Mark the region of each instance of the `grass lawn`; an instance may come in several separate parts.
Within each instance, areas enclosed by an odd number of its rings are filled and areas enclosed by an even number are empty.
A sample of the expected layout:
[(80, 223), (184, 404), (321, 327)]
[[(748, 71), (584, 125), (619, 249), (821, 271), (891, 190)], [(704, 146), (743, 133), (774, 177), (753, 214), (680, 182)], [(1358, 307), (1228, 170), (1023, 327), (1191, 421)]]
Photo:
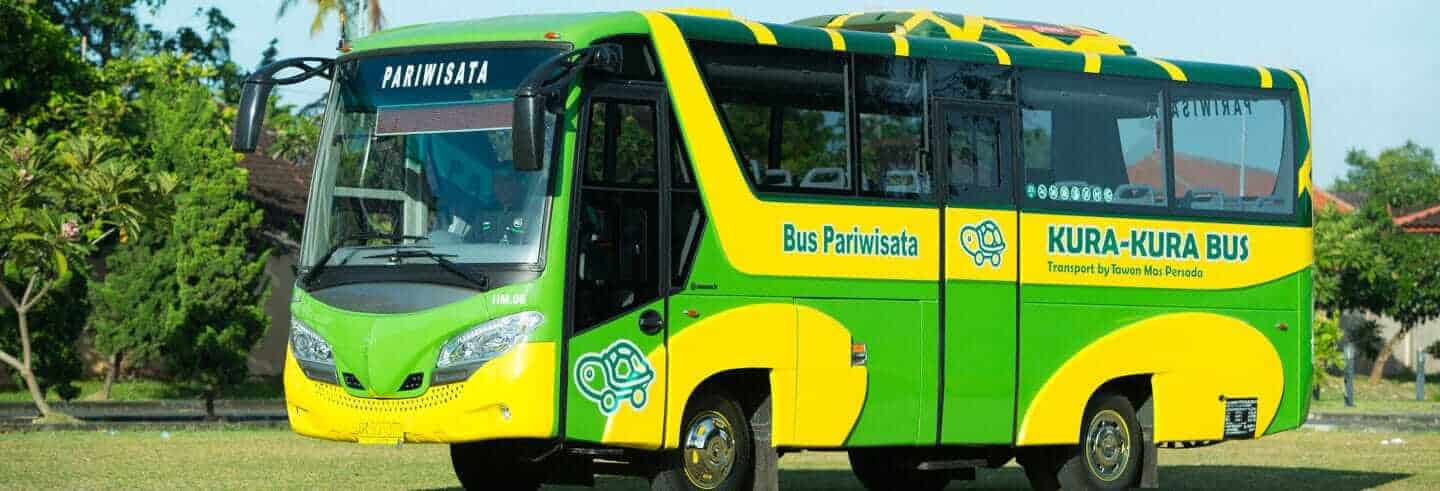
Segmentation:
[(1385, 413), (1411, 413), (1434, 414), (1440, 411), (1440, 377), (1430, 376), (1427, 380), (1425, 391), (1426, 401), (1415, 401), (1415, 385), (1413, 377), (1405, 378), (1387, 378), (1376, 384), (1369, 384), (1367, 375), (1357, 374), (1354, 383), (1356, 406), (1352, 408), (1345, 407), (1343, 401), (1343, 378), (1325, 375), (1321, 382), (1321, 400), (1312, 402), (1312, 410), (1332, 412)]
[[(226, 430), (171, 433), (167, 439), (157, 432), (44, 432), (0, 435), (0, 472), (6, 487), (21, 489), (46, 488), (359, 488), (432, 489), (458, 487), (449, 465), (446, 446), (370, 447), (310, 440), (279, 430)], [(1252, 442), (1234, 442), (1192, 450), (1161, 450), (1161, 482), (1164, 488), (1411, 489), (1440, 489), (1440, 433), (1383, 433), (1294, 431)], [(784, 489), (859, 489), (843, 454), (814, 452), (788, 455), (781, 460), (781, 484)], [(1026, 487), (1022, 472), (1012, 464), (1000, 470), (980, 470), (978, 482), (953, 484), (952, 489)], [(601, 478), (599, 489), (643, 489), (646, 484), (639, 479)], [(1380, 441), (1397, 437), (1406, 440), (1402, 445), (1382, 445)]]
[[(111, 400), (120, 401), (133, 401), (167, 399), (197, 399), (201, 397), (201, 391), (192, 386), (152, 380), (137, 379), (116, 382), (112, 388)], [(279, 376), (252, 380), (231, 389), (221, 396), (224, 399), (283, 399), (283, 384)], [(75, 401), (95, 400), (103, 386), (103, 380), (82, 380), (74, 383), (82, 391)], [(29, 393), (23, 386), (0, 389), (0, 402), (27, 402), (31, 400)], [(46, 395), (49, 401), (60, 401), (59, 397), (52, 388)]]

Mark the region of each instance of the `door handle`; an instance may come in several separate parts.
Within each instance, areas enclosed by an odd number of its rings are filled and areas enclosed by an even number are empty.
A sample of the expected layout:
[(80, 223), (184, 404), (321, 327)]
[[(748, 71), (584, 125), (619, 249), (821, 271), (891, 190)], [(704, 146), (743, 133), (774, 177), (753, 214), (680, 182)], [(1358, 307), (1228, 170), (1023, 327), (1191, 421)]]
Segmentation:
[(660, 332), (663, 327), (663, 318), (656, 310), (646, 310), (640, 316), (638, 322), (639, 327), (642, 332), (648, 335), (653, 335)]

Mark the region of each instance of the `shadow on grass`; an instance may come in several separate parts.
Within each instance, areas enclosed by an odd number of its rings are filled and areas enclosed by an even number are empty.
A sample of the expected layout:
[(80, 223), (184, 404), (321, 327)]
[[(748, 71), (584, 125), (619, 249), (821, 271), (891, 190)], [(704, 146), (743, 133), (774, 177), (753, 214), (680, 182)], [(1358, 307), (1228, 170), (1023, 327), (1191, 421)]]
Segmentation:
[[(1162, 489), (1305, 489), (1356, 490), (1373, 488), (1408, 478), (1410, 474), (1305, 468), (1216, 465), (1161, 466), (1160, 482)], [(864, 490), (848, 469), (796, 469), (780, 471), (780, 489), (787, 490)], [(1021, 469), (1012, 466), (996, 470), (983, 469), (979, 471), (976, 481), (955, 481), (946, 489), (1029, 489), (1028, 483)], [(602, 476), (597, 478), (595, 490), (648, 490), (648, 483), (643, 479)], [(544, 486), (545, 490), (578, 490), (591, 488), (568, 486)]]

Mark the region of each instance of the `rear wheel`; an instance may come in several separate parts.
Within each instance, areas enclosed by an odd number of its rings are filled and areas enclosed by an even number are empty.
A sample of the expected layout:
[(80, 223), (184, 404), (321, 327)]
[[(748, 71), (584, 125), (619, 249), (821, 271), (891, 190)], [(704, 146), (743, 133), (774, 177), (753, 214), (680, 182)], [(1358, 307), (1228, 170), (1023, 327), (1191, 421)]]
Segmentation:
[(1022, 452), (1020, 461), (1033, 489), (1040, 490), (1067, 489), (1120, 490), (1138, 487), (1144, 449), (1140, 425), (1129, 399), (1119, 394), (1101, 392), (1092, 397), (1083, 416), (1078, 446), (1028, 448)]
[(663, 454), (660, 469), (652, 480), (652, 490), (737, 490), (750, 489), (753, 478), (754, 457), (753, 438), (749, 424), (739, 404), (725, 393), (709, 393), (701, 396), (688, 407), (683, 421), (680, 451)]
[(936, 471), (923, 471), (918, 469), (921, 460), (909, 452), (892, 449), (857, 449), (849, 451), (849, 458), (852, 470), (858, 479), (868, 490), (913, 490), (922, 491), (943, 489), (954, 477), (954, 472)]
[(453, 469), (463, 488), (473, 490), (531, 491), (538, 489), (543, 476), (543, 470), (539, 464), (532, 462), (525, 456), (531, 454), (532, 446), (510, 441), (485, 441), (479, 442), (452, 444), (450, 448)]

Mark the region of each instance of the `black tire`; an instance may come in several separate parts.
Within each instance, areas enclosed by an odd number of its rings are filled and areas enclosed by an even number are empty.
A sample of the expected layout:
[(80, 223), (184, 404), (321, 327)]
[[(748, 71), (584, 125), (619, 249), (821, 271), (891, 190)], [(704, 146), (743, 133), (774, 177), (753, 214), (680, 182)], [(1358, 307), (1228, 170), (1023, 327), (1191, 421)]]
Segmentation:
[(538, 489), (543, 476), (543, 470), (540, 465), (529, 461), (523, 456), (529, 454), (527, 446), (507, 441), (484, 441), (467, 443), (451, 444), (450, 449), (453, 469), (463, 488), (471, 490), (522, 491), (533, 491)]
[[(722, 392), (709, 392), (701, 395), (686, 408), (681, 430), (680, 450), (661, 453), (659, 467), (651, 480), (651, 490), (678, 491), (707, 490), (738, 491), (752, 489), (754, 462), (754, 441), (749, 422), (740, 406), (734, 398)], [(729, 467), (719, 472), (704, 472), (715, 467), (705, 465), (726, 460), (720, 457), (725, 454), (732, 456)], [(691, 435), (701, 435), (704, 448), (691, 447)], [(685, 459), (692, 459), (692, 467), (686, 468)], [(699, 430), (700, 426), (713, 429)]]
[(849, 459), (853, 473), (866, 489), (874, 491), (905, 490), (928, 491), (937, 491), (943, 489), (954, 477), (954, 473), (935, 471), (922, 471), (917, 468), (921, 461), (912, 452), (898, 451), (894, 449), (854, 449), (849, 452)]
[(1062, 461), (1056, 476), (1062, 489), (1120, 490), (1138, 486), (1144, 451), (1142, 430), (1130, 401), (1124, 396), (1111, 393), (1100, 393), (1095, 395), (1087, 405), (1081, 428), (1079, 445), (1068, 452), (1068, 458)]
[(1068, 458), (1068, 453), (1073, 451), (1073, 447), (1029, 447), (1020, 449), (1016, 457), (1017, 462), (1022, 468), (1032, 489), (1038, 491), (1054, 491), (1060, 489), (1060, 483), (1056, 475), (1064, 458)]

